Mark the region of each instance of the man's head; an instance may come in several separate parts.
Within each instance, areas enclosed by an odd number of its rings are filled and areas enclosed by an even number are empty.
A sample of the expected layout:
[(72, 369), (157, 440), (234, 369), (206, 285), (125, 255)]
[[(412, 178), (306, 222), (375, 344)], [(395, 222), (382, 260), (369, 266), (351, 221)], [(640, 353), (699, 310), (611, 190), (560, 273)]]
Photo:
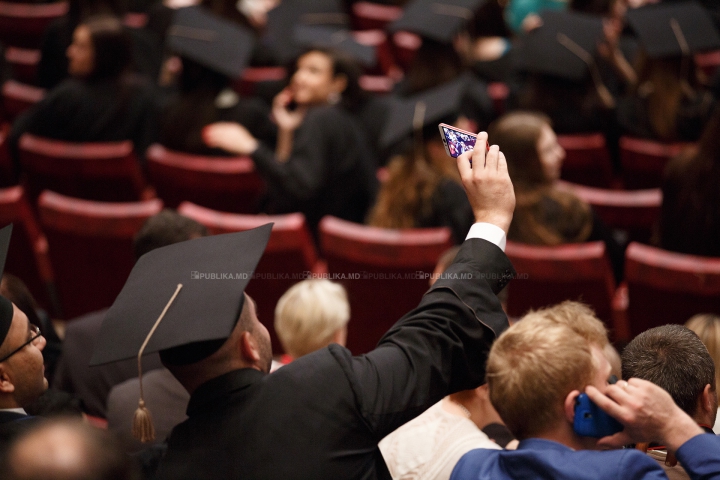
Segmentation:
[[(4, 324), (7, 328), (7, 332), (0, 346), (0, 408), (23, 408), (35, 400), (47, 389), (48, 383), (44, 376), (44, 365), (42, 351), (46, 343), (45, 338), (41, 336), (37, 327), (31, 324), (26, 315), (6, 298), (0, 296), (0, 309)], [(11, 314), (9, 325), (4, 321), (10, 318)]]
[(556, 306), (529, 313), (500, 336), (494, 344), (489, 355), (486, 374), (492, 403), (514, 436), (519, 439), (548, 436), (576, 448), (581, 440), (571, 431), (575, 400), (586, 385), (593, 385), (604, 391), (611, 368), (602, 350), (608, 342), (605, 327), (587, 306), (574, 302), (564, 302)]
[[(246, 368), (253, 368), (265, 373), (269, 373), (272, 360), (272, 350), (269, 332), (265, 326), (257, 318), (255, 301), (244, 293), (244, 301), (241, 313), (233, 330), (227, 339), (196, 343), (161, 351), (160, 356), (163, 363), (186, 389), (191, 393), (201, 384), (211, 379), (237, 369)], [(186, 358), (199, 357), (197, 361), (187, 363)]]
[(713, 425), (717, 411), (717, 401), (714, 362), (707, 349), (697, 335), (686, 327), (679, 325), (665, 325), (647, 330), (636, 337), (627, 345), (622, 354), (622, 364), (623, 378), (639, 378), (650, 381), (668, 391), (678, 406), (698, 422)]
[(155, 249), (180, 242), (208, 235), (206, 227), (191, 219), (180, 214), (173, 210), (166, 209), (149, 218), (144, 224), (140, 231), (135, 235), (133, 245), (136, 258), (139, 258), (146, 253)]

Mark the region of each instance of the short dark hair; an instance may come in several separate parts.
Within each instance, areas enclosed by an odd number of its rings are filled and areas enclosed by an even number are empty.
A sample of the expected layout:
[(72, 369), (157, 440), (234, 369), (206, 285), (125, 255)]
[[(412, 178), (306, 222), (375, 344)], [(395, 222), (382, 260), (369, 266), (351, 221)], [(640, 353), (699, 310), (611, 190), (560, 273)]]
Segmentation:
[(627, 345), (622, 354), (622, 376), (626, 379), (634, 377), (649, 381), (661, 387), (669, 392), (677, 405), (688, 414), (692, 416), (696, 413), (698, 400), (706, 385), (711, 385), (711, 389), (715, 391), (715, 368), (713, 360), (704, 344), (694, 332), (683, 326), (671, 324), (650, 329), (640, 334)]
[(138, 233), (135, 235), (133, 244), (135, 256), (138, 259), (146, 253), (155, 249), (194, 238), (208, 235), (206, 227), (192, 219), (184, 216), (171, 209), (164, 209), (164, 210), (148, 219)]
[(87, 79), (94, 80), (117, 79), (130, 68), (132, 60), (132, 41), (122, 22), (115, 16), (104, 14), (90, 17), (82, 22), (89, 30), (94, 52), (94, 69)]

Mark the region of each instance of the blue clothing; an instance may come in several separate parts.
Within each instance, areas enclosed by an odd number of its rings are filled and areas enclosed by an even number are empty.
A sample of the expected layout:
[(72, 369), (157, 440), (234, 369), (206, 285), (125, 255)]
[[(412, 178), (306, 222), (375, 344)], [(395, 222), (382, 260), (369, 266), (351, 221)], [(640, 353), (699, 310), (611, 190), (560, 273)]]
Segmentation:
[[(659, 464), (650, 457), (637, 450), (627, 449), (604, 451), (584, 450), (576, 451), (559, 443), (544, 439), (532, 438), (520, 442), (517, 450), (490, 450), (478, 449), (470, 451), (461, 458), (452, 473), (451, 480), (520, 479), (545, 479), (568, 480), (667, 479), (665, 472)], [(683, 445), (677, 452), (677, 458), (693, 479), (705, 479), (720, 478), (720, 439), (712, 435), (698, 435)]]

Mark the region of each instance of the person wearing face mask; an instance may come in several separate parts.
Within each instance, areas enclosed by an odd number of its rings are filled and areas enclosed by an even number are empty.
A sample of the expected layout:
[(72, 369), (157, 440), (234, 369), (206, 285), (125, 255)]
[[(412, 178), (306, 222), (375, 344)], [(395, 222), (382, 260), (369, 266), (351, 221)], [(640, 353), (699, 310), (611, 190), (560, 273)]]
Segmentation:
[(599, 240), (604, 240), (612, 264), (616, 279), (622, 279), (623, 250), (613, 238), (608, 229), (594, 213), (590, 206), (572, 193), (555, 187), (555, 183), (560, 177), (562, 163), (565, 157), (565, 151), (559, 144), (548, 117), (543, 114), (517, 111), (505, 115), (489, 126), (489, 141), (501, 146), (506, 156), (517, 199), (516, 211), (508, 234), (508, 240), (528, 244), (550, 246)]
[(155, 109), (152, 88), (148, 82), (128, 74), (131, 61), (131, 42), (127, 32), (118, 18), (106, 14), (85, 19), (74, 31), (72, 44), (67, 49), (69, 78), (50, 91), (44, 98), (15, 121), (9, 139), (11, 147), (15, 152), (20, 136), (25, 133), (71, 142), (98, 142), (132, 140), (137, 153), (141, 156), (155, 137)]
[(267, 213), (300, 212), (305, 214), (309, 225), (314, 230), (323, 216), (330, 215), (360, 223), (363, 219), (376, 190), (375, 163), (369, 151), (363, 130), (353, 113), (359, 102), (360, 91), (357, 81), (359, 74), (358, 66), (343, 54), (332, 49), (312, 48), (298, 58), (288, 86), (275, 97), (272, 108), (272, 114), (278, 128), (277, 146), (274, 151), (251, 135), (245, 127), (235, 123), (221, 122), (210, 125), (204, 129), (204, 141), (210, 147), (220, 148), (239, 155), (250, 155), (268, 185)]

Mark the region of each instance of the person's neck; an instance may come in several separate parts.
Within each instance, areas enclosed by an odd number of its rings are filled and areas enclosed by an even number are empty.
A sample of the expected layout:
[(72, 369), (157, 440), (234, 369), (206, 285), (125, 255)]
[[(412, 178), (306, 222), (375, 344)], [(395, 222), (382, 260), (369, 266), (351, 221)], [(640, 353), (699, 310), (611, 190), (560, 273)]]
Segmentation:
[(1, 397), (0, 395), (0, 409), (7, 409), (22, 408), (22, 406), (18, 404), (16, 400), (11, 396), (2, 395)]
[(574, 450), (584, 450), (593, 449), (592, 440), (587, 437), (581, 437), (576, 434), (569, 423), (565, 422), (560, 422), (556, 425), (532, 437), (539, 438), (553, 441), (566, 446)]

